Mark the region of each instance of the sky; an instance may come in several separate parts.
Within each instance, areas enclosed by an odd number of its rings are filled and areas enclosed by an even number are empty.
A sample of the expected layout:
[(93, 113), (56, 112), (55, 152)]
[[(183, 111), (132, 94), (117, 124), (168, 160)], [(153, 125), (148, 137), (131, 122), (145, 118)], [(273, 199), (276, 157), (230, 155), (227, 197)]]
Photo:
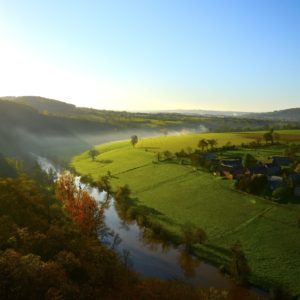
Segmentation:
[(0, 0), (0, 96), (36, 95), (52, 98), (82, 106), (103, 109), (132, 110), (202, 109), (240, 111), (269, 111), (300, 106), (300, 0), (252, 0), (248, 1), (238, 0), (113, 0), (99, 1), (53, 0), (49, 1), (31, 0)]

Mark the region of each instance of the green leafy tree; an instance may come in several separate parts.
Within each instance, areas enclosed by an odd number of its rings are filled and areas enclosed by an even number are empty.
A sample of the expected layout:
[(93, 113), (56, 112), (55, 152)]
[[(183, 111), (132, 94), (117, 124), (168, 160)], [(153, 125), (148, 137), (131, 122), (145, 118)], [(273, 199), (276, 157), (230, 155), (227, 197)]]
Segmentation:
[(124, 185), (124, 186), (119, 187), (115, 195), (115, 199), (120, 208), (124, 211), (126, 211), (129, 209), (130, 205), (130, 199), (131, 191), (128, 185)]
[(280, 134), (275, 132), (274, 134), (273, 132), (273, 140), (277, 143), (279, 143), (281, 138), (281, 135)]
[(207, 149), (209, 144), (208, 145), (208, 141), (205, 139), (201, 139), (198, 143), (198, 147), (201, 148), (202, 151), (204, 151), (204, 149)]
[(112, 190), (112, 189), (109, 176), (108, 175), (106, 176), (102, 176), (96, 183), (96, 185), (100, 191), (105, 191), (106, 193), (106, 198), (108, 201), (110, 194), (111, 196)]
[(266, 143), (266, 145), (269, 141), (272, 145), (274, 143), (273, 132), (273, 130), (269, 130), (271, 131), (265, 133), (263, 136), (264, 139)]
[(216, 147), (218, 143), (216, 139), (208, 139), (207, 142), (211, 148), (212, 151), (215, 147)]
[(97, 156), (101, 153), (97, 150), (95, 149), (90, 149), (88, 153), (89, 157), (94, 161), (96, 156)]
[(201, 228), (195, 228), (191, 223), (187, 223), (183, 225), (181, 231), (181, 243), (184, 244), (186, 253), (187, 252), (191, 252), (191, 251), (193, 244), (199, 243), (202, 244), (207, 240), (207, 235), (205, 231)]
[(134, 148), (135, 146), (138, 142), (138, 140), (139, 140), (137, 135), (133, 135), (132, 137), (131, 135), (131, 143)]
[(253, 166), (257, 163), (257, 161), (254, 156), (248, 153), (244, 155), (242, 163), (245, 168), (249, 168)]
[(173, 156), (171, 152), (168, 150), (167, 150), (163, 152), (164, 156), (165, 159), (168, 160), (172, 160)]

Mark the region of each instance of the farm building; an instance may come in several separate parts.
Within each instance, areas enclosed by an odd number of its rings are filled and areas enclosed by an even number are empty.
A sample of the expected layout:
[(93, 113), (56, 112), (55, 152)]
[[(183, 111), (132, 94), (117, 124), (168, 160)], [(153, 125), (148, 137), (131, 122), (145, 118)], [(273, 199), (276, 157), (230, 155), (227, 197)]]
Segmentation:
[(290, 165), (293, 161), (289, 158), (285, 156), (272, 156), (272, 161), (273, 165), (280, 166), (286, 166)]
[(242, 165), (242, 161), (239, 157), (238, 159), (227, 159), (221, 160), (221, 165), (227, 167), (232, 167), (230, 168), (237, 167), (241, 167)]
[(272, 163), (267, 163), (266, 165), (265, 163), (266, 171), (266, 175), (269, 176), (279, 176), (281, 172), (281, 170), (280, 166), (276, 165), (275, 165)]
[(201, 153), (200, 156), (202, 158), (205, 160), (211, 161), (209, 160), (215, 160), (216, 158), (216, 157), (215, 153), (205, 152), (206, 153)]
[(276, 176), (270, 176), (269, 178), (268, 176), (268, 181), (269, 187), (272, 191), (276, 189), (284, 186), (284, 182), (282, 177)]
[(256, 164), (258, 165), (255, 165), (251, 167), (248, 168), (248, 170), (251, 175), (260, 174), (267, 175), (267, 168), (264, 166), (260, 164)]
[(288, 176), (288, 180), (292, 186), (300, 186), (300, 173), (292, 172), (294, 173), (290, 173)]

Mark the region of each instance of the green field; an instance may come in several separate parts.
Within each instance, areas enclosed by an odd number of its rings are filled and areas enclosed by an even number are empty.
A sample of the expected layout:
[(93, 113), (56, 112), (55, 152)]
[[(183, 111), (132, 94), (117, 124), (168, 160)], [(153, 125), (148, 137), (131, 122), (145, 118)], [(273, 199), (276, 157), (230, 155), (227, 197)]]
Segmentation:
[[(299, 274), (300, 266), (300, 230), (297, 226), (296, 219), (300, 212), (300, 208), (297, 204), (280, 205), (261, 198), (238, 192), (232, 188), (232, 181), (225, 181), (206, 172), (197, 170), (190, 166), (185, 166), (173, 163), (157, 163), (155, 152), (166, 150), (175, 151), (189, 147), (195, 149), (199, 139), (204, 138), (208, 139), (213, 138), (218, 139), (218, 145), (222, 146), (229, 141), (233, 144), (239, 144), (251, 141), (250, 133), (218, 133), (214, 134), (198, 134), (161, 137), (142, 139), (134, 149), (127, 140), (96, 146), (100, 153), (93, 162), (86, 152), (73, 158), (71, 165), (81, 174), (90, 174), (95, 180), (109, 172), (115, 177), (112, 181), (114, 188), (127, 183), (133, 192), (133, 196), (138, 198), (139, 203), (156, 210), (152, 217), (166, 228), (178, 235), (183, 224), (190, 222), (203, 228), (208, 233), (208, 240), (205, 246), (197, 246), (196, 254), (217, 264), (226, 264), (230, 258), (230, 246), (238, 240), (242, 242), (243, 248), (252, 270), (252, 280), (255, 284), (266, 286), (272, 282), (279, 282), (290, 289), (293, 294), (300, 294), (300, 278)], [(300, 131), (287, 131), (279, 133), (287, 138), (300, 135)], [(281, 153), (281, 147), (267, 150), (267, 154)]]
[[(174, 152), (190, 147), (196, 150), (199, 139), (216, 139), (218, 142), (218, 146), (222, 146), (229, 142), (235, 145), (239, 145), (243, 143), (248, 143), (255, 140), (258, 136), (262, 137), (265, 131), (260, 132), (253, 132), (231, 133), (206, 133), (192, 134), (178, 133), (178, 135), (167, 136), (163, 137), (155, 137), (151, 138), (141, 139), (135, 148), (143, 149), (147, 149), (154, 152), (168, 150)], [(300, 142), (300, 130), (281, 130), (277, 131), (280, 135), (280, 140), (286, 142)]]

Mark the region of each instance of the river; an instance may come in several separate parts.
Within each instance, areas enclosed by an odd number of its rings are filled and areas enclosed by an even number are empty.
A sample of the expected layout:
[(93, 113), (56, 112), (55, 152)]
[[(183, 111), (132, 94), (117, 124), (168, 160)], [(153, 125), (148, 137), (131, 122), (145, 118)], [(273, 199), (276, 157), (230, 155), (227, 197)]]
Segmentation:
[[(250, 296), (255, 297), (256, 295), (260, 299), (268, 299), (268, 295), (263, 291), (253, 287), (246, 289), (236, 285), (230, 277), (221, 273), (219, 269), (192, 256), (187, 254), (182, 250), (170, 244), (166, 245), (160, 241), (154, 239), (148, 236), (146, 230), (141, 228), (134, 222), (129, 223), (122, 220), (117, 213), (114, 203), (114, 199), (110, 199), (109, 206), (105, 211), (104, 216), (105, 223), (109, 231), (113, 232), (113, 235), (107, 235), (102, 242), (109, 247), (113, 247), (114, 251), (122, 256), (127, 258), (126, 261), (131, 268), (142, 276), (147, 277), (154, 277), (162, 279), (177, 279), (195, 285), (203, 287), (212, 287), (229, 291), (231, 300), (238, 300), (249, 299)], [(76, 180), (77, 185), (87, 188), (92, 196), (98, 201), (103, 201), (107, 194), (80, 182), (80, 177), (77, 175)], [(37, 156), (37, 161), (43, 170), (47, 172), (51, 169), (59, 174), (59, 167), (56, 166), (47, 159)]]

